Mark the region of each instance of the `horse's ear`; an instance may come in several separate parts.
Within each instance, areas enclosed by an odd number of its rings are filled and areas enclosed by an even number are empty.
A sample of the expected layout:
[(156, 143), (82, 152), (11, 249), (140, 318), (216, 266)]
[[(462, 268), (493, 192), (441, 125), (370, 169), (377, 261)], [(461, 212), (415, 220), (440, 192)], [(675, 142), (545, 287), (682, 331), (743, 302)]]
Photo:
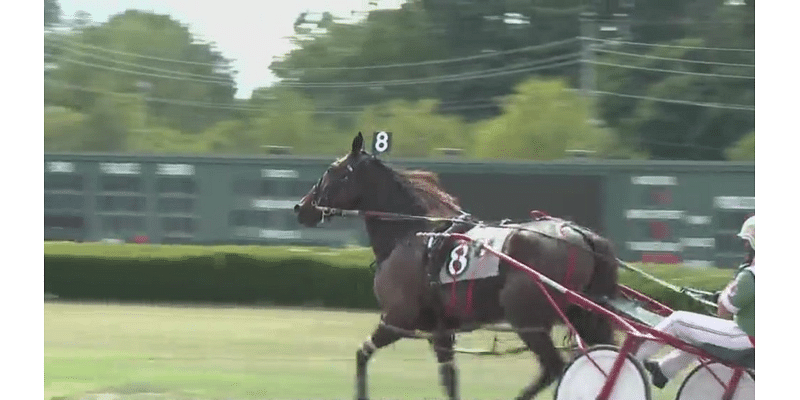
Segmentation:
[(352, 142), (352, 154), (359, 154), (363, 149), (364, 139), (361, 132), (359, 130), (359, 132)]

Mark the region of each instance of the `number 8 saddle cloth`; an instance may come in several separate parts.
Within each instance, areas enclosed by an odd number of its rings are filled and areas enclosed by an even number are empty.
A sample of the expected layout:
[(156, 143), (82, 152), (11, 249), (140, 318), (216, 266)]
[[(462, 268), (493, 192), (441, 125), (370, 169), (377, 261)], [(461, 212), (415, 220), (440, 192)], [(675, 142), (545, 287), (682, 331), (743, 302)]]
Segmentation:
[[(438, 273), (438, 283), (445, 284), (461, 281), (493, 277), (499, 275), (499, 258), (479, 246), (479, 241), (496, 250), (501, 251), (507, 237), (515, 229), (504, 227), (491, 227), (478, 225), (467, 230), (457, 228), (451, 231), (462, 232), (475, 240), (469, 243), (451, 239), (445, 239), (441, 245), (437, 245), (434, 238), (430, 239), (428, 244), (432, 255), (438, 255), (430, 258), (433, 273)], [(436, 280), (436, 276), (431, 276), (432, 280)]]

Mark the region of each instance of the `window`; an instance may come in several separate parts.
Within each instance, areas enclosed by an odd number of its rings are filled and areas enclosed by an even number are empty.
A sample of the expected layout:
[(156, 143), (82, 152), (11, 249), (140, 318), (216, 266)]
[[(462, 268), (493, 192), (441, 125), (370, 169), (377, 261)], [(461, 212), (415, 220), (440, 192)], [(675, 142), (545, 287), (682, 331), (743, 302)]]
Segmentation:
[(44, 190), (63, 191), (69, 190), (74, 191), (83, 191), (83, 177), (77, 174), (59, 173), (46, 173), (44, 179)]
[(63, 209), (81, 211), (84, 205), (83, 195), (63, 194), (50, 194), (46, 193), (44, 196), (44, 209)]
[(78, 215), (70, 215), (60, 214), (56, 215), (48, 213), (45, 213), (44, 218), (44, 227), (46, 228), (78, 229), (83, 228), (84, 224), (83, 217)]
[(233, 181), (233, 190), (235, 194), (239, 195), (254, 196), (258, 194), (258, 180), (252, 180), (238, 179)]
[(666, 186), (639, 186), (634, 188), (634, 190), (639, 189), (641, 206), (645, 208), (670, 208), (673, 203), (672, 187)]
[(194, 179), (186, 177), (163, 177), (158, 179), (157, 186), (157, 191), (162, 194), (171, 193), (193, 194), (197, 193), (197, 186)]
[(744, 221), (754, 213), (750, 210), (725, 210), (723, 211), (718, 211), (718, 224), (717, 222), (718, 229), (722, 230), (739, 232)]
[[(250, 180), (244, 179), (239, 179), (233, 181), (233, 190), (235, 194), (242, 196), (259, 197), (276, 196), (280, 196), (285, 194), (282, 186), (289, 188), (287, 189), (292, 191), (293, 187), (290, 181), (269, 179), (254, 179)], [(313, 184), (305, 186), (303, 193), (304, 195)]]
[(162, 217), (160, 220), (162, 229), (166, 235), (175, 234), (193, 234), (197, 229), (197, 224), (195, 218), (179, 217)]
[(112, 192), (140, 192), (142, 188), (141, 178), (137, 176), (117, 176), (102, 176), (100, 179), (100, 187), (101, 191)]
[(180, 197), (162, 197), (158, 199), (157, 207), (158, 213), (185, 213), (190, 214), (194, 212), (195, 200), (194, 198)]
[(125, 212), (142, 212), (145, 210), (146, 200), (144, 196), (105, 195), (97, 197), (97, 209), (106, 212), (120, 211)]

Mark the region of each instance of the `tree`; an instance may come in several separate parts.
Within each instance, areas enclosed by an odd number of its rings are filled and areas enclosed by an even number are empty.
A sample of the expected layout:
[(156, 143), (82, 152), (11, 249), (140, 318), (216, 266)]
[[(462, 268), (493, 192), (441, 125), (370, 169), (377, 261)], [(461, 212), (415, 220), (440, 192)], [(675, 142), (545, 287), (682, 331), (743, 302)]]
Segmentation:
[(292, 147), (292, 154), (311, 154), (323, 152), (335, 141), (330, 139), (336, 135), (330, 126), (316, 117), (314, 103), (300, 92), (284, 88), (275, 88), (266, 90), (260, 90), (253, 96), (261, 96), (270, 99), (261, 104), (260, 108), (250, 119), (250, 124), (258, 141), (255, 151), (264, 151), (259, 146), (283, 146)]
[(131, 129), (128, 125), (130, 121), (130, 115), (126, 115), (130, 106), (129, 99), (120, 100), (117, 96), (102, 96), (90, 110), (84, 128), (81, 150), (93, 152), (123, 152), (127, 150), (128, 133)]
[(384, 10), (371, 12), (365, 20), (355, 24), (340, 22), (329, 14), (325, 14), (319, 23), (313, 24), (325, 33), (311, 35), (302, 15), (295, 25), (295, 42), (301, 48), (291, 51), (283, 60), (274, 62), (270, 67), (277, 76), (283, 79), (285, 87), (295, 87), (314, 100), (319, 110), (345, 106), (360, 106), (377, 103), (393, 98), (417, 99), (431, 96), (431, 85), (370, 85), (363, 82), (394, 81), (425, 78), (439, 70), (437, 66), (374, 68), (364, 66), (429, 60), (441, 55), (444, 50), (430, 35), (430, 22), (421, 8), (414, 4), (407, 4), (400, 10)]
[[(436, 27), (431, 36), (444, 42), (447, 50), (443, 57), (468, 57), (481, 54), (495, 54), (495, 56), (450, 65), (449, 73), (471, 74), (484, 77), (480, 79), (464, 79), (436, 84), (438, 98), (444, 103), (456, 101), (479, 100), (494, 102), (494, 99), (510, 94), (516, 85), (532, 76), (547, 77), (561, 77), (576, 84), (578, 77), (578, 66), (576, 60), (580, 43), (574, 39), (580, 35), (579, 13), (589, 9), (583, 0), (495, 0), (483, 2), (466, 2), (455, 0), (422, 0), (421, 3), (432, 21), (436, 21)], [(477, 110), (464, 110), (459, 113), (470, 121), (497, 116), (501, 108), (488, 108)]]
[(106, 95), (99, 98), (95, 104), (85, 113), (80, 113), (64, 107), (52, 106), (45, 107), (44, 118), (45, 151), (52, 151), (122, 152), (142, 149), (130, 145), (131, 141), (136, 142), (137, 138), (147, 131), (144, 119), (145, 112), (143, 100), (136, 95)]
[[(754, 128), (754, 54), (746, 27), (753, 16), (746, 7), (721, 6), (708, 12), (707, 19), (715, 29), (695, 29), (691, 33), (698, 36), (664, 43), (660, 46), (607, 45), (599, 50), (601, 64), (597, 68), (599, 89), (607, 94), (599, 96), (599, 115), (619, 132), (626, 142), (632, 143), (655, 158), (676, 159), (721, 160), (725, 158), (724, 150)], [(717, 49), (741, 49), (736, 51)]]
[(726, 158), (731, 161), (755, 161), (755, 132), (753, 131), (744, 136), (732, 146), (726, 150)]
[(60, 23), (61, 15), (62, 11), (60, 5), (57, 0), (44, 0), (44, 26), (49, 27)]
[(220, 122), (209, 128), (200, 135), (201, 139), (200, 147), (204, 152), (215, 153), (227, 153), (254, 154), (259, 152), (260, 148), (260, 143), (248, 121), (234, 120), (228, 120)]
[(50, 151), (61, 152), (78, 151), (82, 150), (82, 142), (86, 115), (61, 107), (45, 107), (44, 112), (44, 151)]
[(391, 155), (401, 157), (423, 157), (434, 156), (436, 148), (453, 148), (468, 149), (472, 143), (471, 129), (460, 117), (437, 114), (438, 100), (427, 99), (414, 102), (396, 100), (369, 107), (359, 116), (357, 125), (359, 129), (368, 132), (385, 130), (393, 132), (393, 139)]
[(313, 102), (300, 92), (284, 88), (260, 88), (253, 91), (251, 99), (241, 105), (241, 118), (221, 121), (203, 132), (200, 147), (205, 151), (223, 153), (263, 154), (268, 146), (290, 147), (291, 154), (335, 154), (339, 151), (331, 152), (341, 142), (339, 132), (330, 124), (316, 116)]
[[(296, 42), (300, 47), (270, 67), (286, 86), (299, 88), (316, 101), (318, 109), (339, 106), (362, 106), (397, 99), (412, 101), (423, 99), (439, 99), (441, 110), (474, 120), (497, 115), (499, 111), (494, 98), (509, 93), (514, 85), (532, 74), (568, 74), (577, 78), (576, 54), (578, 50), (578, 14), (581, 9), (579, 0), (548, 1), (546, 7), (528, 2), (507, 0), (486, 2), (427, 1), (407, 1), (400, 10), (377, 10), (370, 12), (364, 20), (355, 24), (338, 22), (336, 18), (324, 19), (316, 26), (323, 28), (321, 33), (311, 35), (309, 28), (302, 29), (304, 16), (296, 21)], [(521, 47), (546, 44), (563, 39), (563, 44), (519, 50)], [(480, 103), (479, 109), (447, 106)]]
[(198, 132), (232, 115), (231, 108), (235, 87), (230, 62), (214, 49), (213, 44), (199, 43), (190, 33), (187, 28), (168, 16), (129, 10), (111, 17), (109, 21), (99, 26), (87, 26), (67, 34), (48, 37), (48, 44), (59, 51), (55, 59), (57, 66), (49, 75), (49, 80), (60, 85), (46, 86), (45, 98), (56, 104), (84, 112), (93, 107), (99, 97), (113, 93), (126, 93), (140, 95), (148, 98), (147, 106), (149, 119), (181, 132)]
[(530, 79), (517, 86), (515, 93), (507, 97), (504, 102), (502, 115), (481, 124), (477, 131), (475, 144), (471, 153), (480, 158), (549, 160), (567, 157), (567, 150), (585, 150), (599, 152), (602, 157), (609, 150), (615, 139), (609, 130), (596, 127), (590, 120), (588, 103), (578, 92), (570, 90), (563, 79)]
[(180, 131), (164, 127), (153, 126), (129, 134), (128, 141), (127, 151), (136, 153), (149, 154), (165, 153), (176, 154), (189, 154), (206, 153), (211, 151), (203, 136), (195, 134), (194, 135), (181, 133)]

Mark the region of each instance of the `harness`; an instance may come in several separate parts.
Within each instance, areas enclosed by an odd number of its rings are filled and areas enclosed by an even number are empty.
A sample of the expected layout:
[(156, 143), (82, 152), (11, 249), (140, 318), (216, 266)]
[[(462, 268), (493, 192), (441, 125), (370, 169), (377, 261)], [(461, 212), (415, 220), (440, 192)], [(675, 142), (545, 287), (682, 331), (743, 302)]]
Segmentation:
[[(434, 313), (437, 326), (436, 329), (439, 335), (445, 335), (445, 329), (444, 322), (446, 314), (446, 306), (441, 291), (440, 271), (444, 266), (448, 251), (446, 251), (445, 245), (450, 242), (449, 237), (443, 236), (432, 236), (427, 240), (424, 262), (427, 268), (429, 293), (433, 301)], [(469, 230), (473, 226), (478, 224), (469, 214), (464, 213), (452, 220), (452, 224), (439, 232), (443, 233), (463, 233)], [(452, 289), (455, 290), (455, 282)]]
[[(450, 304), (445, 304), (441, 289), (443, 285), (441, 281), (441, 269), (446, 267), (447, 262), (450, 251), (450, 237), (446, 234), (457, 233), (465, 233), (475, 226), (484, 224), (474, 220), (469, 214), (463, 214), (452, 220), (451, 224), (445, 229), (435, 231), (441, 235), (430, 235), (427, 241), (424, 261), (428, 278), (430, 293), (434, 301), (435, 311), (439, 321), (445, 317), (447, 308), (455, 306), (456, 296), (456, 283), (453, 282)], [(574, 289), (573, 276), (576, 269), (577, 257), (580, 250), (588, 251), (597, 254), (595, 246), (589, 231), (567, 221), (563, 221), (556, 229), (562, 235), (555, 237), (541, 231), (520, 226), (516, 226), (508, 220), (504, 220), (498, 226), (533, 232), (558, 240), (567, 241), (563, 230), (567, 229), (577, 233), (589, 249), (571, 243), (567, 252), (567, 269), (562, 284), (569, 289)], [(533, 221), (555, 220), (542, 211), (534, 210), (530, 214)], [(467, 285), (466, 300), (467, 311), (472, 309), (472, 292), (475, 282), (471, 280)]]
[[(449, 242), (449, 238), (445, 236), (431, 236), (428, 240), (426, 245), (425, 262), (428, 267), (427, 269), (430, 287), (438, 290), (441, 284), (439, 277), (439, 273), (444, 263), (447, 252), (444, 247)], [(450, 226), (440, 232), (444, 234), (455, 233), (464, 233), (477, 223), (472, 219), (471, 215), (464, 213), (453, 220)]]

